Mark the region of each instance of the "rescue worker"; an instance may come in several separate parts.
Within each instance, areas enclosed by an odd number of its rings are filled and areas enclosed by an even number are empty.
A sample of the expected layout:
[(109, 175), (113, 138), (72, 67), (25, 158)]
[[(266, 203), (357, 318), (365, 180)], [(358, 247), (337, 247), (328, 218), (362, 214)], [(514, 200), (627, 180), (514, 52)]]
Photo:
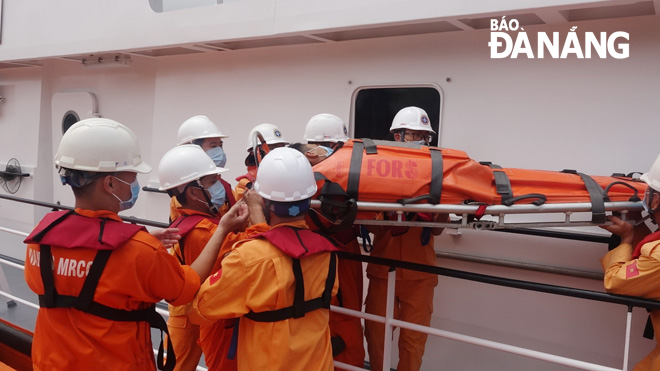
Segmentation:
[(328, 321), (330, 300), (337, 291), (335, 246), (328, 239), (308, 230), (304, 217), (310, 206), (310, 199), (316, 192), (316, 184), (309, 162), (298, 152), (289, 148), (277, 148), (268, 153), (259, 167), (253, 191), (264, 198), (264, 215), (271, 229), (250, 239), (237, 243), (223, 261), (221, 269), (206, 280), (194, 301), (190, 315), (200, 321), (214, 320), (240, 316), (238, 338), (238, 370), (333, 370), (332, 353)]
[(333, 151), (338, 149), (349, 139), (346, 125), (342, 119), (332, 114), (324, 113), (313, 116), (307, 123), (304, 134), (304, 140), (309, 144), (315, 144), (324, 147), (332, 148)]
[[(227, 162), (227, 158), (223, 148), (223, 139), (229, 137), (221, 132), (215, 123), (214, 123), (206, 116), (198, 115), (190, 118), (183, 122), (179, 128), (177, 134), (177, 145), (190, 144), (195, 144), (201, 147), (213, 161), (217, 167), (224, 168)], [(223, 203), (219, 208), (220, 216), (230, 208), (236, 201), (231, 185), (218, 175), (218, 179), (223, 187), (219, 189), (220, 193), (223, 197)], [(179, 216), (177, 210), (180, 206), (175, 198), (172, 198), (170, 208), (170, 221), (174, 221)]]
[[(372, 256), (435, 266), (436, 262), (433, 237), (442, 233), (443, 228), (399, 227), (372, 227), (367, 228), (374, 234)], [(433, 309), (433, 299), (435, 287), (438, 282), (437, 275), (397, 268), (396, 275), (394, 317), (403, 321), (429, 326)], [(400, 110), (394, 118), (390, 130), (396, 141), (428, 145), (434, 132), (427, 114), (423, 109), (416, 107), (407, 107)], [(403, 371), (420, 369), (425, 348), (427, 334), (407, 329), (400, 329), (398, 346), (399, 352), (399, 361), (396, 369)], [(386, 306), (388, 266), (369, 263), (367, 267), (367, 276), (369, 280), (368, 292), (365, 302), (365, 312), (384, 316)], [(371, 370), (383, 370), (384, 324), (365, 320), (365, 334)], [(443, 222), (447, 220), (447, 215), (435, 214), (408, 213), (405, 218), (409, 221), (434, 221)], [(383, 213), (379, 218), (396, 221), (396, 213)]]
[[(212, 267), (219, 250), (219, 244), (228, 232), (242, 225), (248, 217), (245, 205), (232, 208), (221, 221), (209, 244), (192, 264), (182, 267), (156, 238), (147, 233), (146, 228), (122, 222), (117, 213), (132, 207), (137, 199), (139, 188), (137, 173), (148, 173), (152, 168), (142, 161), (137, 136), (123, 124), (104, 118), (92, 118), (75, 123), (63, 136), (55, 157), (55, 163), (62, 181), (71, 186), (75, 197), (75, 211), (60, 211), (47, 214), (25, 241), (28, 245), (25, 266), (25, 279), (30, 288), (39, 295), (40, 304), (33, 341), (32, 358), (35, 370), (155, 370), (152, 347), (150, 325), (166, 332), (166, 323), (155, 311), (155, 304), (163, 299), (175, 305), (183, 304), (192, 300), (200, 285), (200, 278), (205, 279)], [(176, 358), (169, 348), (167, 361), (163, 364), (162, 343), (158, 356), (159, 369), (172, 370)]]
[(259, 150), (258, 156), (260, 160), (267, 154), (263, 149), (263, 145), (258, 138), (255, 144), (255, 133), (259, 133), (265, 142), (269, 150), (285, 146), (289, 144), (282, 134), (281, 130), (275, 124), (266, 123), (262, 123), (251, 129), (247, 139), (247, 147), (248, 155), (246, 156), (245, 163), (247, 169), (247, 173), (236, 178), (237, 184), (234, 191), (237, 199), (241, 199), (242, 196), (255, 180), (257, 171), (257, 160), (254, 155), (254, 147), (256, 146)]
[(300, 152), (305, 155), (305, 156), (312, 166), (316, 165), (326, 159), (334, 153), (333, 149), (329, 147), (314, 144), (294, 143), (289, 146), (289, 147), (299, 151)]
[[(658, 283), (660, 276), (660, 249), (656, 249), (660, 244), (660, 230), (650, 234), (648, 229), (644, 223), (634, 226), (614, 216), (610, 216), (611, 225), (603, 228), (621, 237), (621, 244), (607, 253), (601, 261), (605, 273), (604, 280), (605, 289), (610, 293), (633, 296), (637, 296), (660, 300), (660, 287)], [(658, 156), (649, 171), (640, 177), (648, 185), (643, 202), (644, 207), (656, 224), (660, 223), (660, 156)], [(656, 343), (656, 348), (634, 367), (634, 371), (660, 370), (660, 343)], [(660, 330), (660, 310), (651, 310), (650, 316), (657, 341)]]
[[(333, 347), (333, 354), (336, 361), (359, 367), (364, 367), (365, 352), (363, 342), (363, 330), (360, 318), (346, 315), (330, 311), (330, 325)], [(361, 312), (363, 303), (363, 277), (362, 262), (346, 259), (339, 259), (338, 266), (339, 289), (337, 297), (332, 304)], [(356, 225), (326, 234), (341, 246), (344, 251), (356, 254), (361, 254), (360, 246), (357, 237), (359, 233)], [(294, 143), (289, 146), (303, 153), (312, 166), (317, 164), (326, 159), (334, 152), (331, 148), (313, 144)], [(328, 223), (322, 223), (323, 216), (311, 209), (310, 213), (316, 213), (317, 218), (311, 220), (309, 224), (317, 229), (323, 229)], [(321, 128), (317, 127), (320, 136), (324, 136)]]
[[(222, 187), (216, 175), (228, 171), (216, 165), (213, 160), (198, 145), (184, 144), (169, 150), (161, 159), (158, 170), (161, 190), (166, 190), (171, 197), (175, 197), (182, 206), (178, 210), (180, 216), (172, 223), (171, 228), (177, 228), (181, 237), (179, 243), (174, 247), (173, 252), (181, 264), (185, 265), (195, 261), (216, 230), (218, 222), (217, 212), (224, 202), (219, 191)], [(176, 370), (195, 370), (204, 351), (206, 364), (209, 370), (229, 370), (236, 369), (236, 360), (226, 358), (227, 350), (222, 357), (217, 355), (216, 343), (224, 349), (228, 349), (233, 331), (233, 320), (221, 320), (211, 326), (206, 326), (202, 329), (188, 320), (186, 305), (176, 306), (169, 305), (168, 329), (177, 357)], [(213, 272), (219, 269), (222, 258), (231, 249), (231, 245), (223, 243), (214, 266)], [(257, 231), (266, 231), (268, 227), (259, 220), (248, 234)], [(261, 204), (252, 202), (258, 208), (253, 215), (261, 215)], [(236, 240), (232, 231), (226, 238)], [(206, 335), (213, 333), (213, 337)], [(220, 331), (215, 330), (215, 325)]]

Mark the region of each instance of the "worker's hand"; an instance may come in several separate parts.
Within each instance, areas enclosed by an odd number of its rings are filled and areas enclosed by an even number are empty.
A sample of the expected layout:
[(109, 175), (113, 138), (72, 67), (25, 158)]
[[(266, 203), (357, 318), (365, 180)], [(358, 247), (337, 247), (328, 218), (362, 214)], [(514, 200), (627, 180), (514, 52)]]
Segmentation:
[(156, 230), (150, 233), (155, 237), (163, 244), (165, 248), (169, 248), (173, 247), (175, 243), (176, 243), (180, 240), (181, 236), (178, 234), (180, 230), (177, 228), (163, 228), (165, 229)]
[(266, 223), (266, 219), (264, 215), (263, 208), (264, 204), (263, 199), (257, 192), (252, 189), (250, 189), (243, 194), (243, 199), (248, 206), (250, 216), (249, 217), (250, 224), (253, 225), (261, 223)]
[(218, 226), (223, 228), (226, 232), (238, 230), (242, 227), (248, 218), (249, 214), (248, 208), (245, 202), (241, 200), (231, 207), (227, 212), (221, 219)]
[(609, 216), (608, 220), (614, 224), (603, 226), (600, 227), (606, 230), (621, 237), (621, 243), (632, 244), (634, 236), (634, 228), (631, 224), (626, 222), (615, 216)]

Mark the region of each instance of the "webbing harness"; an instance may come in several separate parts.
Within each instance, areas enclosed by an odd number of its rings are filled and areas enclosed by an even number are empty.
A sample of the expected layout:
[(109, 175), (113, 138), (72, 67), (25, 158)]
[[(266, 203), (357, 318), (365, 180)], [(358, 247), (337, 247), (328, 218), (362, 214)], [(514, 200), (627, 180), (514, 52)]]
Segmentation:
[[(109, 307), (94, 301), (93, 297), (106, 264), (113, 250), (98, 250), (83, 286), (78, 296), (59, 295), (55, 287), (52, 266), (46, 263), (52, 261), (51, 245), (40, 245), (40, 271), (45, 293), (39, 296), (39, 305), (43, 308), (73, 308), (108, 320), (122, 322), (136, 322), (147, 321), (151, 327), (161, 330), (161, 339), (157, 356), (157, 365), (159, 370), (170, 371), (174, 369), (176, 363), (176, 359), (170, 337), (167, 340), (167, 360), (163, 362), (164, 353), (163, 344), (163, 332), (169, 335), (166, 322), (155, 310), (155, 303), (147, 308), (136, 310), (126, 310)], [(46, 233), (74, 212), (69, 211), (32, 238), (38, 243)], [(103, 234), (103, 227), (99, 233)]]
[(219, 223), (219, 219), (208, 216), (198, 215), (182, 215), (173, 222), (170, 226), (170, 228), (176, 228), (181, 229), (179, 233), (181, 237), (178, 242), (179, 250), (175, 251), (175, 255), (179, 261), (181, 265), (186, 265), (184, 250), (185, 248), (185, 241), (186, 237), (195, 227), (199, 223), (203, 220), (206, 219), (217, 225)]
[(292, 265), (295, 281), (295, 286), (294, 301), (292, 306), (270, 311), (260, 312), (255, 312), (251, 311), (243, 316), (257, 322), (276, 322), (292, 318), (297, 319), (305, 316), (306, 313), (322, 308), (329, 309), (332, 295), (332, 290), (334, 285), (336, 272), (336, 252), (331, 253), (328, 275), (325, 284), (325, 288), (323, 294), (317, 298), (305, 301), (304, 296), (305, 291), (300, 259), (296, 259), (292, 258)]

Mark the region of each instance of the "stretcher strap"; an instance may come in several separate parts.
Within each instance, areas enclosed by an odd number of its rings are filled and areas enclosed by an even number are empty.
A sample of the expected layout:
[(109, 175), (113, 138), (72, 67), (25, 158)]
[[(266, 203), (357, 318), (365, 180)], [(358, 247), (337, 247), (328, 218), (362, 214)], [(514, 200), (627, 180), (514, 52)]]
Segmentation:
[(608, 198), (604, 191), (596, 181), (588, 175), (576, 171), (574, 170), (566, 169), (561, 171), (562, 173), (577, 174), (582, 179), (589, 194), (592, 207), (592, 222), (598, 224), (602, 224), (606, 222), (605, 207), (604, 203)]
[(439, 149), (435, 148), (430, 148), (430, 152), (432, 164), (432, 172), (430, 188), (430, 194), (432, 198), (430, 201), (433, 204), (439, 204), (441, 200), (442, 189), (443, 175), (443, 162), (442, 153)]
[(501, 203), (504, 204), (509, 200), (513, 198), (513, 193), (510, 181), (507, 174), (503, 171), (501, 171), (502, 167), (498, 165), (491, 162), (480, 162), (481, 165), (489, 166), (493, 171), (494, 180), (497, 194), (501, 195)]
[(504, 171), (499, 171), (495, 170), (493, 172), (496, 189), (496, 191), (501, 197), (501, 203), (503, 204), (510, 199), (513, 198), (513, 194), (510, 181), (507, 175)]
[(362, 142), (354, 141), (353, 147), (349, 169), (349, 173), (347, 183), (347, 187), (346, 191), (350, 198), (357, 200), (358, 198), (361, 166), (362, 162), (363, 152), (365, 146)]
[(377, 146), (372, 139), (368, 138), (363, 138), (362, 140), (364, 144), (366, 154), (369, 155), (377, 154), (378, 153), (377, 148)]
[(532, 193), (514, 197), (513, 190), (507, 174), (503, 171), (501, 166), (488, 162), (480, 162), (481, 165), (489, 166), (493, 171), (496, 192), (501, 196), (500, 203), (506, 206), (510, 206), (521, 200), (534, 199), (531, 203), (535, 205), (539, 206), (545, 203), (547, 199), (545, 195), (537, 193)]
[(292, 306), (270, 311), (260, 312), (249, 312), (243, 316), (256, 322), (275, 322), (295, 318), (299, 318), (312, 311), (323, 308), (329, 309), (336, 275), (336, 253), (332, 252), (330, 256), (330, 261), (328, 273), (325, 284), (325, 288), (322, 296), (308, 301), (304, 301), (304, 288), (302, 272), (299, 259), (293, 259), (293, 272), (296, 283), (294, 298), (294, 302)]

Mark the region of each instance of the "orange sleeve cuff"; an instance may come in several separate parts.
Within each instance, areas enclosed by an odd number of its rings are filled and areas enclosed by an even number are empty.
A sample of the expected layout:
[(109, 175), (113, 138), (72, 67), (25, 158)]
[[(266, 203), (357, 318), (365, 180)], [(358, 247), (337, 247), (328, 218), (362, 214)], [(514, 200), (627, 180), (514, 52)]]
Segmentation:
[(184, 273), (184, 285), (180, 293), (176, 299), (169, 303), (176, 306), (186, 304), (192, 301), (195, 295), (200, 287), (200, 276), (189, 266), (185, 265), (181, 267)]

